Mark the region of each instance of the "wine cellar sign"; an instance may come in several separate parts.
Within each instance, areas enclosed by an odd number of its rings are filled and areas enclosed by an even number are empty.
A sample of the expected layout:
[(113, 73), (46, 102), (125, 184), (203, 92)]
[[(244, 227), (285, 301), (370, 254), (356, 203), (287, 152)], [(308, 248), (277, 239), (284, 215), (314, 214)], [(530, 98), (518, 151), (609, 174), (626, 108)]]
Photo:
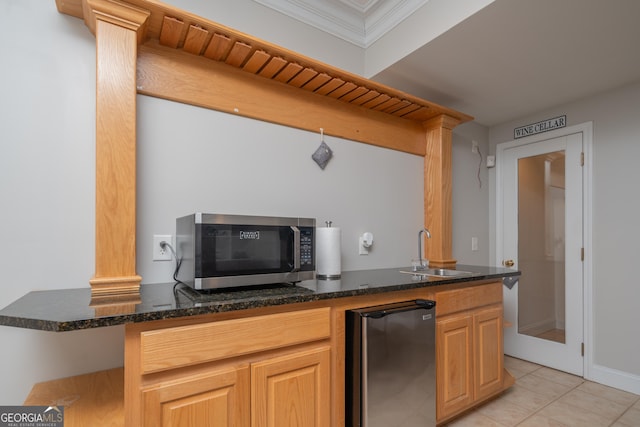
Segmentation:
[(514, 139), (525, 137), (549, 131), (560, 128), (566, 127), (566, 115), (565, 115), (541, 121), (531, 124), (515, 128), (514, 131)]

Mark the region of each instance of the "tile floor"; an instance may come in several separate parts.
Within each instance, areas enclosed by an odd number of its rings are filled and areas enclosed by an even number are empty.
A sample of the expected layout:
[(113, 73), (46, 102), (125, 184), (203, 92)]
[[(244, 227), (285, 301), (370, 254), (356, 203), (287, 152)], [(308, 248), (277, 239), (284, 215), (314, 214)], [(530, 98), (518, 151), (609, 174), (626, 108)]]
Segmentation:
[(597, 427), (603, 426), (620, 427), (640, 427), (640, 396), (588, 381), (576, 376), (510, 357), (505, 357), (505, 366), (516, 378), (516, 384), (497, 398), (448, 424), (447, 427)]

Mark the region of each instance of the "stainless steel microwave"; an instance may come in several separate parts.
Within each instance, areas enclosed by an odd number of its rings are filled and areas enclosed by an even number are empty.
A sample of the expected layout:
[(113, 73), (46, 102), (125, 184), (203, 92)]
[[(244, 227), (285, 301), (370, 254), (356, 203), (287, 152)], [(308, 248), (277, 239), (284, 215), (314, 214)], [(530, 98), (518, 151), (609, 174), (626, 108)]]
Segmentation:
[(314, 278), (315, 270), (315, 219), (304, 218), (273, 217), (197, 213), (176, 219), (176, 246), (177, 258), (181, 261), (176, 279), (198, 290), (266, 284), (296, 282)]

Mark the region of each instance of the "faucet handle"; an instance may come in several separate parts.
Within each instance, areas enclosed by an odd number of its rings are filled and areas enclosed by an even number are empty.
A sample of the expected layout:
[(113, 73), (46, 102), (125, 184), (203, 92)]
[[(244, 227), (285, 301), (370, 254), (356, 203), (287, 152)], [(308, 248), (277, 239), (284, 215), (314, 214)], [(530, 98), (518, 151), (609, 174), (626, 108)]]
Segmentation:
[(412, 259), (411, 263), (412, 269), (412, 271), (420, 271), (425, 269), (426, 267), (426, 260), (425, 260), (421, 258), (419, 259)]

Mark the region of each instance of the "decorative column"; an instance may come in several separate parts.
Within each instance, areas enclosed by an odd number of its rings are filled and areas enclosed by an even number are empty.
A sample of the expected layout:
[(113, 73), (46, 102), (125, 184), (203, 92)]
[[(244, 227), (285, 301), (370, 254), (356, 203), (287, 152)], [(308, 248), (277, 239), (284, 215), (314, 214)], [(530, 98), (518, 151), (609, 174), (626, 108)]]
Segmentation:
[(82, 0), (85, 23), (96, 36), (96, 237), (95, 275), (90, 281), (93, 296), (119, 296), (139, 293), (141, 278), (136, 272), (136, 71), (137, 47), (143, 35), (150, 12), (113, 0)]
[(426, 133), (426, 145), (424, 179), (424, 208), (425, 216), (424, 225), (431, 232), (431, 237), (424, 242), (425, 256), (429, 261), (430, 267), (455, 268), (456, 261), (452, 256), (452, 129), (459, 124), (460, 120), (445, 115), (441, 115), (424, 122)]

